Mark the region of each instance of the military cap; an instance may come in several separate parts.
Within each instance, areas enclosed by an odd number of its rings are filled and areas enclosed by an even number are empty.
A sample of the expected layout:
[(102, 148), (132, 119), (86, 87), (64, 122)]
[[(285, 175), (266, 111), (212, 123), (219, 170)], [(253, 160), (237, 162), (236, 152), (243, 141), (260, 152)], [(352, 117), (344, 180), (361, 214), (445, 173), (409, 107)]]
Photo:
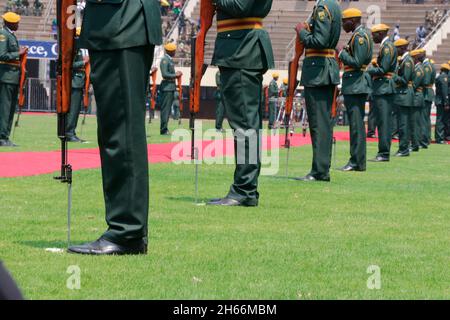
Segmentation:
[(373, 26), (371, 30), (372, 33), (380, 32), (385, 31), (389, 31), (390, 29), (390, 27), (388, 25), (384, 24), (379, 24), (374, 26)]
[(177, 47), (176, 44), (172, 43), (169, 43), (164, 46), (165, 50), (171, 52), (176, 51)]
[(424, 54), (427, 52), (423, 49), (416, 49), (418, 50), (414, 50), (410, 52), (410, 55), (413, 57), (420, 56), (418, 55)]
[(446, 63), (445, 63), (441, 65), (441, 69), (447, 70), (450, 71), (450, 65)]
[(409, 45), (409, 41), (405, 39), (399, 39), (395, 41), (394, 44), (396, 47), (400, 47), (404, 46)]
[(347, 19), (352, 18), (362, 17), (362, 12), (358, 9), (354, 8), (350, 8), (343, 11), (342, 14), (343, 19)]
[(286, 86), (288, 83), (288, 78), (284, 78), (286, 79), (283, 79), (283, 82)]
[(273, 79), (274, 78), (278, 78), (279, 76), (279, 74), (275, 72), (275, 73), (272, 74)]
[(2, 15), (3, 20), (9, 23), (18, 23), (21, 19), (20, 15), (17, 14), (13, 12), (8, 12)]

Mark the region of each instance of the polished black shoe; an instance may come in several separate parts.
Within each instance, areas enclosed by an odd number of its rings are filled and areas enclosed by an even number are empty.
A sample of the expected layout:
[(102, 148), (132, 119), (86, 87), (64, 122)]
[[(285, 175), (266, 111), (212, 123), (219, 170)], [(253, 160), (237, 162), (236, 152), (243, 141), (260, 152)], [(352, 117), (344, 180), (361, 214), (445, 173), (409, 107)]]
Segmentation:
[(393, 135), (392, 138), (392, 140), (399, 140), (399, 136), (397, 135)]
[(340, 171), (347, 172), (353, 172), (351, 171), (359, 172), (363, 172), (367, 170), (365, 169), (361, 169), (357, 167), (353, 166), (349, 164), (347, 164), (347, 165), (339, 169)]
[(428, 149), (428, 146), (426, 145), (421, 145), (420, 148), (423, 149)]
[(166, 132), (161, 132), (160, 135), (165, 136), (169, 136), (170, 135), (170, 131), (164, 131)]
[(395, 155), (395, 157), (409, 157), (410, 155), (410, 153), (397, 152)]
[(444, 145), (449, 144), (445, 141), (439, 141), (435, 143), (438, 144)]
[(367, 138), (374, 138), (372, 139), (376, 138), (376, 135), (374, 134), (369, 134), (368, 133)]
[(371, 160), (368, 161), (375, 162), (389, 162), (390, 160), (389, 158), (380, 156), (377, 156), (377, 157)]
[(214, 206), (237, 206), (250, 207), (254, 207), (258, 206), (258, 200), (256, 199), (247, 199), (240, 201), (233, 199), (225, 197), (226, 198), (218, 199), (213, 199), (207, 203), (207, 205)]
[(298, 181), (305, 182), (320, 182), (318, 181), (325, 182), (330, 182), (330, 177), (320, 178), (320, 179), (313, 176), (309, 174), (303, 177), (295, 178), (293, 179)]
[(71, 136), (73, 137), (68, 137), (67, 140), (68, 142), (79, 143), (84, 142), (81, 139), (76, 136)]
[(5, 140), (0, 140), (0, 146), (5, 147), (18, 147), (18, 145), (14, 144), (11, 140), (7, 139)]
[(418, 152), (421, 150), (418, 148), (410, 148), (410, 150), (409, 148), (410, 152)]
[(68, 252), (73, 254), (96, 255), (132, 255), (147, 254), (147, 244), (142, 240), (131, 243), (127, 245), (120, 245), (109, 241), (103, 238), (99, 238), (98, 240), (93, 242), (82, 245), (74, 246), (69, 247)]

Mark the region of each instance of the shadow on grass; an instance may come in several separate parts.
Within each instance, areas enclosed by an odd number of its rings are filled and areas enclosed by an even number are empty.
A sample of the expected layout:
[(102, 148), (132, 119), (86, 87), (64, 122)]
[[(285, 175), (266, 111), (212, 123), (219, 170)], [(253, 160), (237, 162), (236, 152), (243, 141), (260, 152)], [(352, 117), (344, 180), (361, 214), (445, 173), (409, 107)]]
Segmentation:
[(176, 201), (180, 202), (189, 203), (193, 205), (200, 204), (205, 204), (211, 200), (212, 199), (201, 198), (197, 199), (197, 203), (195, 200), (195, 197), (184, 196), (181, 196), (177, 197), (166, 197), (166, 199), (172, 201)]

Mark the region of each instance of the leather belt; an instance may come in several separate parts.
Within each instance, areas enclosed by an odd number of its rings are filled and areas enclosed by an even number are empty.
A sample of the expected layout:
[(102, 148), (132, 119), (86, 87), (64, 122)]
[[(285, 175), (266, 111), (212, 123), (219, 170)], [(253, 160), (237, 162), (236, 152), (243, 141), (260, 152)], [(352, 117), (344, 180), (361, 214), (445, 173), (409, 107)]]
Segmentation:
[(335, 58), (336, 54), (336, 51), (333, 49), (306, 49), (306, 57), (320, 57), (331, 58)]
[(0, 61), (0, 64), (9, 65), (17, 67), (20, 67), (20, 63), (19, 61), (15, 62), (12, 62)]
[(344, 71), (346, 72), (359, 71), (363, 71), (364, 73), (365, 69), (366, 71), (367, 65), (363, 65), (360, 69), (352, 68), (354, 67), (344, 66)]
[(374, 77), (375, 80), (384, 78), (388, 79), (392, 79), (394, 74), (395, 73), (390, 73), (392, 72), (388, 73), (382, 76), (378, 76)]
[(221, 20), (217, 21), (217, 29), (218, 33), (228, 32), (242, 30), (263, 29), (263, 19), (256, 17), (247, 17), (249, 18), (235, 19), (231, 19)]

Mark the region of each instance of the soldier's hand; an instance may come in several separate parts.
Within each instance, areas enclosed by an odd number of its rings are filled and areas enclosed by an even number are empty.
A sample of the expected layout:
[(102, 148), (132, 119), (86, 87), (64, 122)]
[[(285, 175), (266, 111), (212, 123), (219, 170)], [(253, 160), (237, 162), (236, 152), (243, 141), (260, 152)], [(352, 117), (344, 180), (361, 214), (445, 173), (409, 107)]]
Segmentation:
[(28, 48), (26, 47), (21, 47), (19, 51), (19, 55), (22, 56), (26, 53), (28, 52)]
[(90, 59), (88, 56), (84, 56), (86, 57), (83, 57), (83, 61), (85, 65), (89, 63)]
[(378, 66), (378, 64), (377, 59), (374, 58), (371, 62), (372, 65), (374, 66)]
[(179, 77), (183, 75), (184, 74), (180, 71), (177, 71), (176, 74), (177, 77)]
[(295, 28), (295, 29), (298, 35), (303, 29), (308, 29), (308, 24), (307, 26), (306, 22), (304, 22), (297, 24), (297, 26)]

